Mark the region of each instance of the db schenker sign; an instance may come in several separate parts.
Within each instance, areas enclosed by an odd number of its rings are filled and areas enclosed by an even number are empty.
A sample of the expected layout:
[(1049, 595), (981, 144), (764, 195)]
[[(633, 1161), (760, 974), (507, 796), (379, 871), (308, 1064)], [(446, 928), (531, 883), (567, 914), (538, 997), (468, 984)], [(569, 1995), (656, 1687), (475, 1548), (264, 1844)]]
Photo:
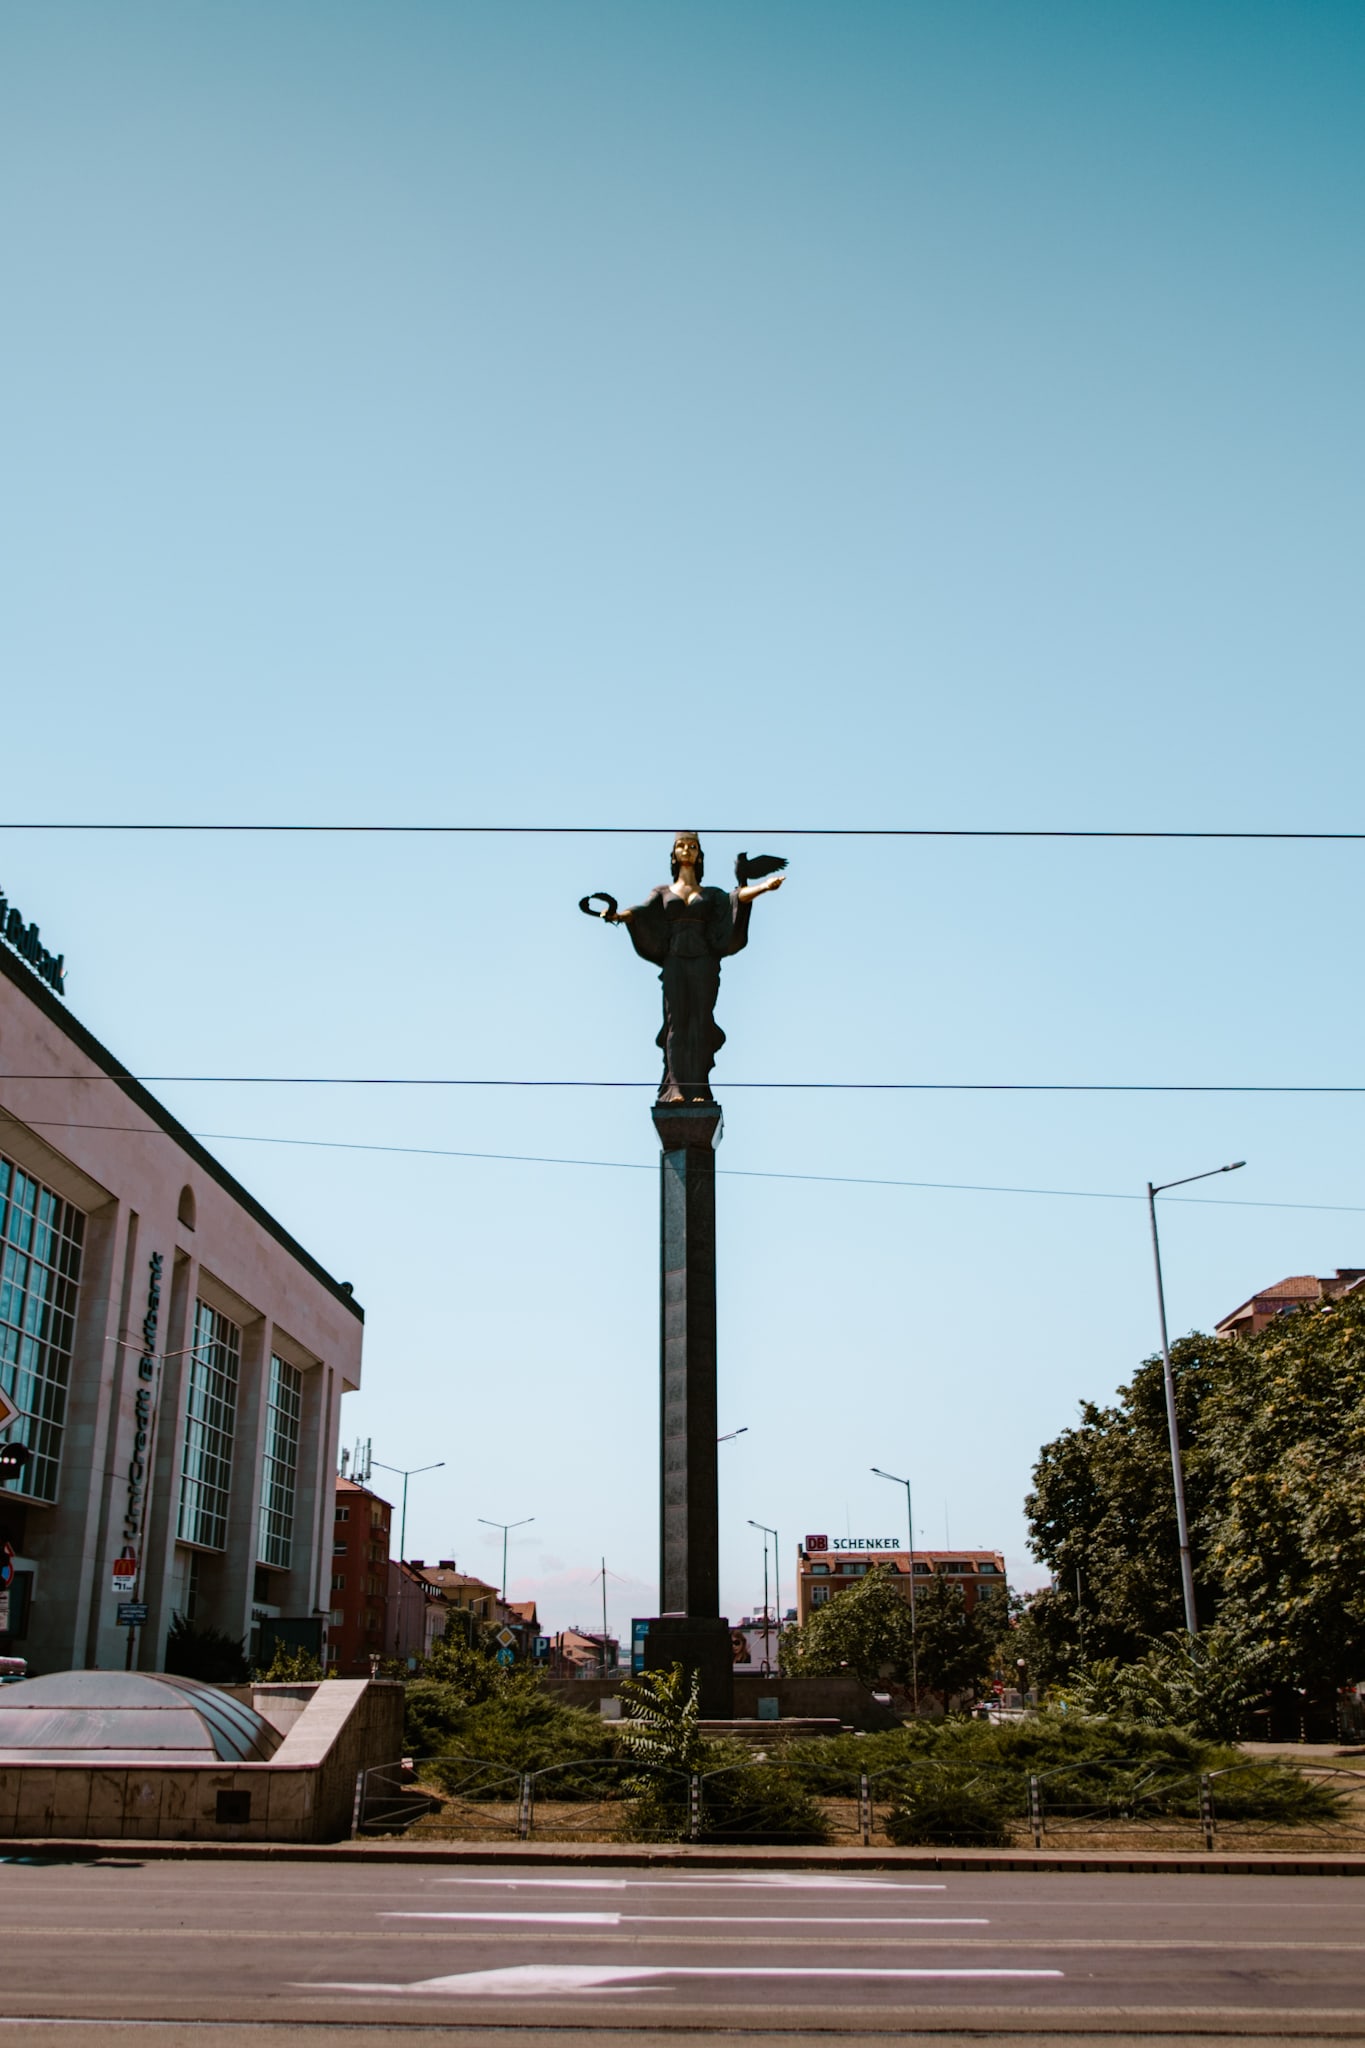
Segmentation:
[(810, 1552), (851, 1551), (855, 1552), (878, 1551), (898, 1551), (903, 1548), (900, 1539), (893, 1536), (874, 1538), (830, 1538), (826, 1535), (808, 1534), (805, 1539), (805, 1549)]

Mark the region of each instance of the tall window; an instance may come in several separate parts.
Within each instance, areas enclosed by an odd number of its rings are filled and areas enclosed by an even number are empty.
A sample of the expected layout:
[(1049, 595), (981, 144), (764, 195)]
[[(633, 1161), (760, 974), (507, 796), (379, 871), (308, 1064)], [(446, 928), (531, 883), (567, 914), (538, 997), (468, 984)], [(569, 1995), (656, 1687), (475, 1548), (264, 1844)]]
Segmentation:
[(8, 1435), (11, 1441), (27, 1444), (33, 1455), (19, 1490), (48, 1502), (56, 1499), (59, 1458), (64, 1422), (85, 1221), (83, 1214), (6, 1158), (0, 1157), (0, 1384), (21, 1413)]
[(287, 1569), (290, 1565), (303, 1380), (301, 1372), (276, 1356), (271, 1356), (263, 1462), (258, 1556), (263, 1563)]
[(182, 1470), (178, 1532), (179, 1539), (221, 1550), (225, 1545), (240, 1354), (240, 1329), (203, 1301), (196, 1301)]

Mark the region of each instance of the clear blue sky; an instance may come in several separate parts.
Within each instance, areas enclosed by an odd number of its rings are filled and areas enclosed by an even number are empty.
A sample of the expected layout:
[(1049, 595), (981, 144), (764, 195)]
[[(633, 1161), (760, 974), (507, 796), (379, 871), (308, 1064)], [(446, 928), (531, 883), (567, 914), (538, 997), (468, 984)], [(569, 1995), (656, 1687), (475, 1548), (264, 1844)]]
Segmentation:
[[(654, 1078), (657, 986), (622, 935), (587, 923), (573, 906), (587, 888), (627, 900), (661, 880), (674, 825), (735, 826), (707, 843), (712, 879), (743, 845), (793, 856), (790, 882), (725, 971), (722, 1165), (746, 1170), (1139, 1193), (1145, 1184), (1245, 1156), (1242, 1202), (1338, 1204), (1356, 1211), (1174, 1205), (1166, 1213), (1172, 1321), (1206, 1327), (1253, 1288), (1291, 1272), (1365, 1262), (1362, 1106), (1349, 1098), (724, 1094), (730, 1079), (1359, 1081), (1361, 848), (784, 841), (779, 827), (995, 823), (1352, 829), (1361, 825), (1363, 13), (1354, 6), (425, 0), (8, 8), (0, 25), (0, 189), (5, 253), (3, 599), (5, 809), (11, 818), (353, 819), (657, 825), (646, 841), (0, 837), (0, 880), (70, 960), (70, 1004), (136, 1071)], [(496, 1563), (478, 1516), (535, 1516), (512, 1566), (552, 1623), (594, 1612), (588, 1576), (605, 1553), (615, 1616), (649, 1611), (655, 1547), (656, 1193), (649, 1093), (401, 1092), (166, 1086), (160, 1092), (339, 1275), (368, 1311), (363, 1394), (344, 1422), (392, 1464), (447, 1464), (413, 1482), (409, 1550)], [(910, 1468), (925, 1540), (998, 1544), (1024, 1564), (1022, 1497), (1039, 1443), (1107, 1395), (1155, 1341), (1144, 1214), (1139, 1203), (728, 1178), (721, 1183), (724, 1590), (736, 1614), (761, 1596), (759, 1518), (791, 1545), (806, 1529), (903, 1532), (904, 1512), (871, 1465)], [(621, 1162), (619, 1169), (400, 1156), (243, 1142), (291, 1137)]]

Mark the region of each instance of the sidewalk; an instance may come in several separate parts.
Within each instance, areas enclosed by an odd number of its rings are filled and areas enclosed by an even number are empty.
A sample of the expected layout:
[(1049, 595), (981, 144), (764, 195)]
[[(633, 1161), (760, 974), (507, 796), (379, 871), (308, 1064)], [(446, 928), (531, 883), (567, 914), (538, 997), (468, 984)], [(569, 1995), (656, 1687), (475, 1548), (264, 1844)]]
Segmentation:
[(234, 1861), (498, 1866), (503, 1871), (565, 1866), (623, 1871), (688, 1868), (703, 1871), (951, 1872), (1018, 1871), (1348, 1877), (1365, 1877), (1365, 1853), (1170, 1851), (1113, 1853), (1043, 1849), (975, 1850), (667, 1844), (352, 1841), (329, 1845), (210, 1841), (124, 1840), (61, 1840), (42, 1838), (6, 1842), (0, 1862), (103, 1862), (133, 1865), (153, 1861)]

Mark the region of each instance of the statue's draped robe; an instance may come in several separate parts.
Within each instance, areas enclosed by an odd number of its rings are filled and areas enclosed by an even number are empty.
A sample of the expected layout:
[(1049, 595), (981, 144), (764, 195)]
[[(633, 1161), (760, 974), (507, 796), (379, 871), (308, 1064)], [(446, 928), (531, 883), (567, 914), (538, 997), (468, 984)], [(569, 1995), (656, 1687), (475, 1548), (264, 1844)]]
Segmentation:
[(665, 1054), (661, 1097), (678, 1088), (685, 1100), (711, 1100), (709, 1077), (724, 1036), (713, 1016), (719, 989), (721, 959), (743, 949), (747, 942), (751, 904), (739, 901), (738, 892), (703, 886), (699, 901), (688, 906), (668, 885), (660, 885), (643, 904), (633, 908), (626, 926), (637, 954), (659, 967), (663, 991), (663, 1024), (656, 1042)]

